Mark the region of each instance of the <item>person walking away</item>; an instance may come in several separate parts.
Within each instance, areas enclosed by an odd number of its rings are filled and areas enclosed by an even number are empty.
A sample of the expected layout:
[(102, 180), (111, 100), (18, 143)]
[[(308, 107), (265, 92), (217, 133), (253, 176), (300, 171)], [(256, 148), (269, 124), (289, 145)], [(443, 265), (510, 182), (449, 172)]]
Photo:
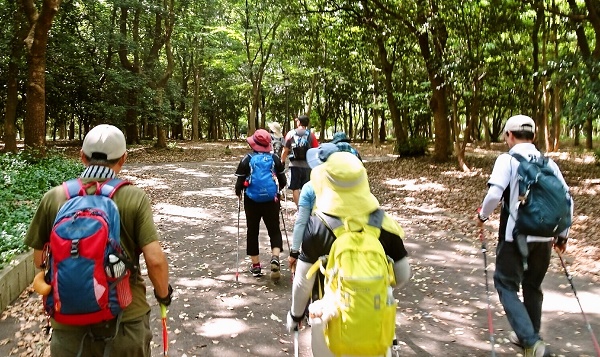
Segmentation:
[(250, 273), (255, 277), (262, 276), (261, 266), (259, 256), (259, 226), (262, 219), (269, 234), (272, 255), (270, 260), (271, 278), (276, 283), (280, 277), (280, 265), (279, 256), (282, 249), (282, 237), (279, 219), (280, 204), (279, 189), (286, 186), (285, 169), (278, 156), (272, 153), (271, 136), (265, 129), (259, 129), (252, 135), (248, 137), (247, 141), (253, 152), (243, 157), (239, 163), (235, 174), (237, 178), (235, 186), (235, 192), (240, 200), (244, 192), (244, 209), (247, 226), (247, 253), (251, 258)]
[[(541, 158), (541, 154), (534, 145), (535, 122), (529, 116), (517, 115), (508, 118), (503, 131), (504, 139), (509, 148), (509, 152), (501, 154), (496, 160), (488, 184), (488, 189), (476, 219), (477, 227), (482, 227), (499, 202), (503, 202), (500, 217), (499, 240), (497, 251), (494, 283), (508, 320), (514, 332), (509, 334), (509, 340), (524, 347), (524, 356), (550, 356), (549, 348), (540, 337), (543, 293), (541, 286), (549, 265), (553, 243), (559, 251), (564, 252), (567, 246), (568, 228), (558, 233), (557, 237), (528, 235), (520, 238), (515, 229), (517, 220), (523, 218), (518, 215), (519, 198), (519, 179), (518, 171), (520, 163), (513, 155), (517, 155), (534, 160)], [(547, 165), (562, 184), (565, 190), (569, 189), (556, 163), (549, 159)], [(526, 253), (521, 251), (518, 239), (523, 239)], [(519, 289), (522, 288), (523, 302), (518, 297)], [(568, 199), (571, 205), (571, 217), (573, 205), (570, 196)]]
[(281, 158), (283, 148), (284, 144), (284, 138), (281, 131), (281, 125), (277, 122), (272, 122), (268, 124), (270, 130), (271, 138), (273, 149), (273, 153)]
[[(294, 271), (297, 258), (298, 258), (305, 229), (314, 206), (316, 198), (313, 186), (311, 180), (303, 186), (299, 197), (297, 214), (293, 229), (293, 238), (288, 259), (288, 263), (291, 270)], [(312, 169), (326, 161), (331, 154), (339, 151), (336, 145), (329, 143), (323, 143), (316, 148), (312, 148), (307, 151), (307, 162), (310, 168)]]
[(311, 170), (306, 160), (306, 153), (308, 149), (317, 147), (319, 144), (315, 136), (309, 129), (309, 116), (303, 115), (295, 119), (296, 128), (289, 131), (286, 135), (284, 142), (284, 146), (281, 160), (284, 164), (289, 156), (290, 180), (289, 189), (292, 190), (294, 203), (298, 206), (300, 192), (304, 184), (309, 181)]
[(333, 136), (331, 143), (336, 145), (338, 147), (339, 151), (345, 152), (349, 152), (357, 156), (362, 162), (362, 159), (357, 149), (350, 144), (350, 140), (345, 133), (346, 132), (341, 131), (340, 132), (336, 132)]
[[(329, 254), (337, 238), (328, 222), (337, 220), (344, 223), (351, 232), (358, 233), (366, 229), (372, 231), (370, 225), (372, 216), (381, 214), (380, 228), (376, 229), (378, 235), (379, 247), (393, 262), (393, 281), (398, 288), (408, 282), (411, 274), (406, 249), (403, 243), (404, 231), (390, 215), (380, 210), (379, 202), (370, 191), (366, 169), (355, 155), (345, 152), (333, 152), (326, 162), (314, 168), (311, 174), (311, 179), (316, 195), (316, 215), (311, 216), (302, 241), (302, 248), (297, 264), (293, 283), (291, 307), (287, 317), (287, 327), (290, 332), (297, 328), (299, 323), (304, 317), (306, 307), (310, 299), (316, 275), (307, 275), (312, 265), (320, 258)], [(332, 311), (330, 304), (316, 302), (310, 305), (312, 351), (314, 356), (327, 357), (335, 355), (328, 346), (325, 337)], [(387, 285), (387, 299), (381, 299), (381, 306), (394, 299), (392, 293), (392, 285)], [(393, 330), (395, 325), (395, 307), (387, 327), (388, 331)], [(385, 345), (392, 347), (393, 335), (387, 340)], [(358, 331), (367, 334), (373, 331)], [(391, 353), (388, 348), (387, 355)]]
[[(72, 325), (57, 322), (54, 318), (50, 319), (52, 330), (50, 348), (52, 356), (68, 357), (73, 356), (99, 356), (151, 357), (150, 307), (146, 297), (146, 287), (139, 269), (134, 269), (129, 281), (131, 292), (131, 301), (123, 311), (119, 318), (91, 325)], [(159, 242), (159, 236), (153, 221), (150, 200), (143, 190), (133, 185), (124, 185), (114, 192), (112, 199), (118, 209), (120, 220), (120, 241), (126, 255), (134, 267), (139, 267), (140, 253), (144, 256), (149, 278), (154, 288), (154, 295), (159, 303), (168, 306), (171, 302), (173, 289), (169, 283), (168, 262)], [(121, 130), (111, 125), (103, 124), (95, 127), (88, 132), (84, 139), (80, 155), (80, 159), (86, 167), (79, 179), (89, 195), (93, 195), (98, 187), (108, 180), (116, 178), (123, 166), (127, 156), (125, 138)], [(44, 250), (49, 241), (59, 209), (66, 203), (68, 198), (62, 185), (53, 188), (44, 195), (25, 236), (25, 244), (34, 249), (34, 263), (37, 268), (44, 268), (46, 264)], [(62, 299), (61, 312), (68, 309)]]

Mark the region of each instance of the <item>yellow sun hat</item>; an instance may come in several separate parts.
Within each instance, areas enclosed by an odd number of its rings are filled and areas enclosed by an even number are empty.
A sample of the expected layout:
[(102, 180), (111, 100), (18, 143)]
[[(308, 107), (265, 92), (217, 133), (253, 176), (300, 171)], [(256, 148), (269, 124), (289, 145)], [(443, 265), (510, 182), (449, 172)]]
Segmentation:
[(335, 152), (329, 156), (326, 162), (312, 169), (311, 174), (311, 181), (313, 185), (316, 196), (316, 208), (321, 212), (338, 217), (342, 217), (366, 215), (379, 208), (379, 203), (376, 197), (371, 193), (366, 170), (361, 161), (353, 154), (346, 152)]

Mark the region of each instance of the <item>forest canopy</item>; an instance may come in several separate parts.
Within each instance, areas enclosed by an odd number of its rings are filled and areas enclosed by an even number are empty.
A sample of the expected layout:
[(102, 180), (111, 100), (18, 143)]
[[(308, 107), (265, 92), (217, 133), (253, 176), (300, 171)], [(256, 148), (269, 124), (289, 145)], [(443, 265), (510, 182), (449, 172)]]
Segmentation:
[(544, 151), (557, 151), (565, 138), (592, 150), (598, 127), (600, 82), (598, 61), (600, 57), (598, 1), (474, 1), (442, 0), (409, 2), (396, 0), (332, 1), (236, 0), (89, 1), (85, 0), (0, 0), (0, 130), (6, 151), (15, 151), (17, 140), (24, 140), (26, 146), (44, 146), (47, 140), (82, 139), (89, 128), (99, 123), (112, 123), (124, 129), (129, 145), (144, 139), (155, 140), (158, 147), (165, 147), (168, 139), (195, 140), (235, 139), (277, 120), (288, 131), (297, 115), (308, 114), (321, 141), (328, 140), (334, 131), (344, 131), (353, 139), (375, 143), (391, 140), (400, 154), (422, 154), (429, 144), (435, 160), (444, 161), (454, 154), (461, 161), (466, 143), (474, 141), (499, 141), (503, 123), (509, 116), (520, 113), (533, 117), (538, 125), (537, 144)]

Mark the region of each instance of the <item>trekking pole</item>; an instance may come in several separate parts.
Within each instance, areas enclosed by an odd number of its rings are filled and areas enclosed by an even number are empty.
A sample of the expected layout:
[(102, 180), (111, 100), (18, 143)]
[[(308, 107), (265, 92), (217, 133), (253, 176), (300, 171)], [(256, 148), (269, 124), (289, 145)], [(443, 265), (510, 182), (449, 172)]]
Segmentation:
[(283, 228), (284, 230), (287, 243), (288, 247), (288, 252), (292, 250), (291, 249), (287, 232), (285, 220), (283, 213), (284, 212), (280, 209), (281, 216), (283, 224)]
[(241, 201), (241, 197), (238, 197), (238, 205), (237, 226), (237, 232), (236, 253), (236, 274), (235, 278), (237, 283), (239, 280), (239, 248), (240, 228), (240, 221)]
[[(286, 227), (285, 223), (285, 219), (283, 213), (284, 212), (280, 209), (281, 216), (283, 223), (284, 230), (288, 247), (288, 255), (291, 251), (291, 247), (290, 245)], [(284, 186), (283, 194), (285, 206), (286, 213), (285, 216), (288, 217), (287, 204), (287, 196), (285, 191), (285, 187)], [(291, 281), (293, 282), (294, 277), (295, 273), (295, 269), (292, 265), (290, 268), (292, 274), (291, 275)]]
[(555, 250), (557, 253), (564, 271), (567, 279), (571, 286), (572, 290), (580, 308), (586, 327), (590, 334), (592, 338), (592, 342), (593, 342), (597, 357), (600, 357), (600, 347), (590, 324), (583, 309), (579, 298), (577, 292), (573, 283), (573, 277), (569, 272), (564, 261), (559, 249), (555, 246)]
[(294, 330), (294, 355), (295, 357), (299, 357), (299, 330), (297, 326), (296, 326)]
[(161, 314), (162, 326), (163, 350), (163, 356), (168, 356), (168, 341), (167, 320), (167, 308), (165, 305), (161, 304), (160, 305)]
[(479, 239), (481, 243), (481, 249), (484, 261), (484, 270), (486, 291), (487, 301), (487, 308), (488, 328), (490, 336), (491, 352), (491, 356), (495, 357), (495, 346), (493, 323), (490, 298), (489, 286), (488, 281), (487, 258), (487, 251), (483, 228), (481, 228), (479, 234)]

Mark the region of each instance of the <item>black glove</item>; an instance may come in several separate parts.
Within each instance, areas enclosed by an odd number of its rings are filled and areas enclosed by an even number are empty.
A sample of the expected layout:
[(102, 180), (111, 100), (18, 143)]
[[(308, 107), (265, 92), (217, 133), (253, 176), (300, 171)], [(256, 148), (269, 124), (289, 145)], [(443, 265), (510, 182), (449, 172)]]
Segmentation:
[(162, 297), (162, 298), (157, 295), (156, 290), (154, 290), (154, 295), (157, 301), (161, 304), (167, 306), (169, 306), (172, 300), (172, 296), (173, 290), (172, 286), (169, 284), (168, 289), (168, 293), (166, 297)]

